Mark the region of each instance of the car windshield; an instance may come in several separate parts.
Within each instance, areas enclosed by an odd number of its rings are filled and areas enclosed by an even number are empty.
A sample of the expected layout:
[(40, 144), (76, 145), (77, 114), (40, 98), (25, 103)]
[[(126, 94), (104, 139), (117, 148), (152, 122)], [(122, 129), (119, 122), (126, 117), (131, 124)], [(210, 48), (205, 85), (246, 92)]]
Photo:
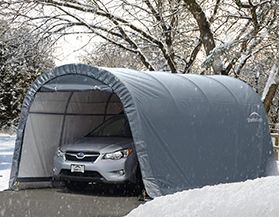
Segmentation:
[(119, 115), (121, 116), (113, 117), (105, 121), (100, 125), (92, 131), (86, 136), (90, 137), (131, 137), (131, 133), (130, 129), (129, 124), (125, 115)]

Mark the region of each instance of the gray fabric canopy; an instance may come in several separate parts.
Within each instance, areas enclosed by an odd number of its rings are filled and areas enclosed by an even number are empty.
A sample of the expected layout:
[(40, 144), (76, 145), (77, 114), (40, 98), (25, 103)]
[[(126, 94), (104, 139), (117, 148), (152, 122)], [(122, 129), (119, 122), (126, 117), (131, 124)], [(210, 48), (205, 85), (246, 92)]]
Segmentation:
[(127, 69), (109, 68), (101, 68), (80, 64), (71, 64), (58, 67), (49, 72), (42, 75), (33, 83), (26, 95), (23, 105), (17, 135), (10, 180), (10, 188), (18, 187), (20, 183), (30, 183), (39, 186), (41, 182), (51, 181), (52, 174), (53, 158), (56, 148), (61, 145), (72, 141), (83, 136), (106, 119), (124, 110), (128, 118), (145, 187), (148, 193), (152, 197), (163, 195), (186, 189), (220, 183), (242, 181), (276, 173), (272, 144), (265, 112), (262, 104), (257, 94), (245, 83), (236, 79), (225, 76), (208, 76), (173, 74), (165, 72), (141, 72)]

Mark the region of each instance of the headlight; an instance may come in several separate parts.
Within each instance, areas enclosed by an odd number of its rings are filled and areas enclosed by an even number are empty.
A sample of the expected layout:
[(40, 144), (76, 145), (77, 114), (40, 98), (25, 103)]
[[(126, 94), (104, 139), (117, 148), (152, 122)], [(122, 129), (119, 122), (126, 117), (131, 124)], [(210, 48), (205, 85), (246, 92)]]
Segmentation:
[(57, 157), (61, 157), (65, 158), (65, 153), (59, 148), (58, 150), (57, 148), (56, 155)]
[(128, 148), (128, 149), (121, 150), (111, 153), (106, 153), (103, 158), (104, 159), (118, 160), (122, 158), (126, 158), (131, 155), (133, 151), (132, 148)]

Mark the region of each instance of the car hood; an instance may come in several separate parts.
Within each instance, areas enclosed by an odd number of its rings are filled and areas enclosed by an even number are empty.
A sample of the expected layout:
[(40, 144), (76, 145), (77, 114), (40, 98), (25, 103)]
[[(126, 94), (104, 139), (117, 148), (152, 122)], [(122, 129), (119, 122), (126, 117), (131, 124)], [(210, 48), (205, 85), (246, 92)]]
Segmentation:
[(81, 139), (80, 139), (73, 143), (67, 144), (62, 145), (60, 149), (64, 152), (71, 151), (77, 151), (92, 152), (107, 153), (116, 151), (122, 149), (126, 148), (131, 147), (133, 142), (131, 138), (119, 137), (85, 137)]

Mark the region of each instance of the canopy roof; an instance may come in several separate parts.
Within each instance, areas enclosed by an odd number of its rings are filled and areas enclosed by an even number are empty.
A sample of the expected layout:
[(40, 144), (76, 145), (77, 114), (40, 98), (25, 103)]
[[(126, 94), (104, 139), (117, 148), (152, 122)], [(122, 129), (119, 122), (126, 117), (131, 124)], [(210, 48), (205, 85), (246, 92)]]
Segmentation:
[(145, 187), (148, 193), (152, 197), (163, 195), (186, 189), (213, 184), (246, 180), (268, 175), (275, 164), (271, 139), (265, 112), (258, 96), (251, 87), (239, 80), (226, 76), (210, 76), (171, 74), (166, 72), (141, 72), (133, 70), (117, 68), (99, 68), (82, 64), (71, 64), (55, 68), (39, 77), (31, 86), (24, 100), (17, 136), (10, 181), (11, 189), (20, 182), (29, 181), (37, 182), (51, 177), (52, 158), (56, 148), (60, 145), (83, 135), (107, 117), (117, 114), (123, 109), (129, 121)]

